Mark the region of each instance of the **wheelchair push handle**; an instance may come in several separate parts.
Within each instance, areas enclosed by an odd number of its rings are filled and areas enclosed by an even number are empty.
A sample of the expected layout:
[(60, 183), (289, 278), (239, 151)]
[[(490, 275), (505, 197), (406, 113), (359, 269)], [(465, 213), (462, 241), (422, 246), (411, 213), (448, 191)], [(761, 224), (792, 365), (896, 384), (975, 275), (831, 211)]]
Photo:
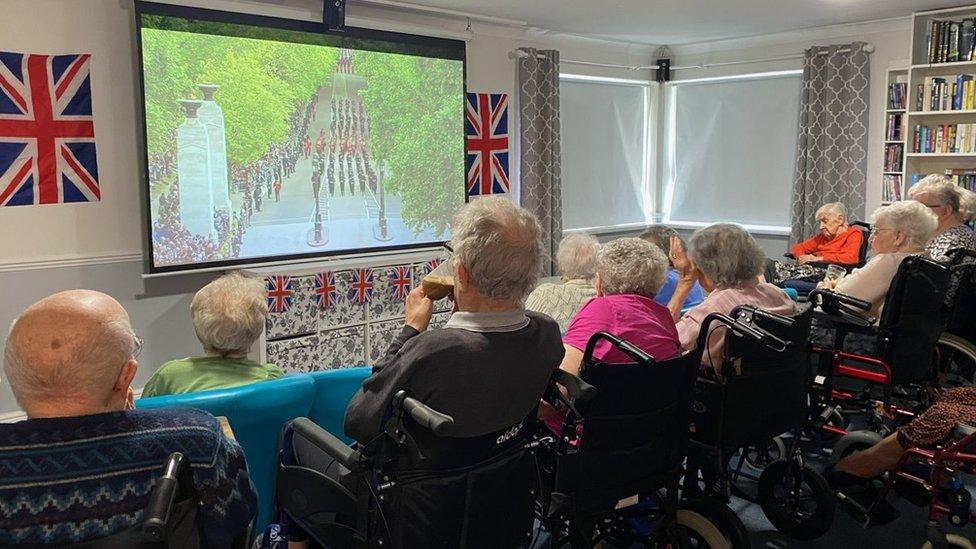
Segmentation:
[(741, 336), (752, 339), (764, 345), (769, 348), (778, 352), (784, 351), (787, 347), (787, 343), (778, 337), (761, 328), (749, 324), (720, 313), (710, 313), (704, 320), (699, 334), (698, 343), (699, 348), (705, 348), (707, 338), (710, 331), (710, 326), (714, 321), (725, 325), (728, 329)]
[(411, 397), (404, 397), (402, 403), (402, 408), (415, 422), (437, 435), (443, 435), (445, 431), (454, 425), (454, 421), (452, 416), (436, 411), (425, 404)]
[(564, 387), (569, 397), (574, 400), (585, 401), (589, 400), (596, 395), (596, 387), (584, 381), (578, 377), (566, 371), (557, 368), (552, 375), (552, 381)]
[(871, 303), (854, 297), (831, 290), (822, 289), (818, 289), (811, 292), (808, 297), (812, 302), (816, 297), (821, 297), (821, 308), (825, 304), (839, 304), (848, 305), (866, 311), (870, 309)]
[(735, 308), (730, 315), (734, 318), (743, 320), (747, 322), (751, 322), (752, 318), (757, 317), (771, 321), (786, 327), (791, 327), (795, 321), (793, 318), (766, 311), (751, 305), (742, 305)]
[(584, 353), (583, 362), (587, 362), (591, 361), (596, 346), (600, 340), (605, 340), (626, 354), (636, 362), (645, 363), (649, 364), (655, 362), (655, 359), (633, 344), (603, 330), (592, 335), (588, 341)]
[(173, 452), (169, 457), (164, 467), (164, 472), (162, 476), (157, 478), (151, 489), (143, 523), (143, 531), (152, 539), (156, 541), (164, 541), (171, 512), (181, 487), (180, 482), (181, 477), (184, 477), (183, 468), (188, 466), (184, 460), (184, 456), (179, 452)]

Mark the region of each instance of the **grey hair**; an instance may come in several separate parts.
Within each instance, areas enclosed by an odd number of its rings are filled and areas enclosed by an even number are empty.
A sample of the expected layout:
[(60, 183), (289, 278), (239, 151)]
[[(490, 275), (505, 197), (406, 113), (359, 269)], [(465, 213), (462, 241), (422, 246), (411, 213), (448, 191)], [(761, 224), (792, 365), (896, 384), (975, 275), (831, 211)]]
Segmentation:
[(908, 193), (910, 198), (915, 199), (918, 194), (926, 193), (931, 195), (942, 204), (950, 206), (953, 213), (960, 212), (960, 202), (962, 195), (959, 188), (949, 177), (939, 174), (930, 174), (911, 187)]
[(655, 245), (667, 256), (670, 254), (670, 237), (676, 237), (680, 239), (683, 245), (685, 243), (678, 232), (674, 229), (665, 225), (651, 225), (640, 234), (639, 238)]
[(663, 285), (668, 267), (667, 257), (657, 246), (639, 238), (620, 238), (607, 243), (601, 248), (597, 267), (602, 291), (605, 295), (635, 294), (653, 298)]
[(458, 262), (466, 267), (472, 284), (480, 295), (486, 298), (522, 302), (536, 284), (539, 276), (541, 263), (540, 228), (538, 222), (532, 213), (511, 203), (508, 199), (501, 197), (487, 197), (474, 200), (464, 205), (455, 215), (452, 226), (452, 242), (454, 249), (455, 270)]
[(17, 402), (24, 409), (28, 408), (26, 401), (40, 399), (61, 400), (78, 396), (85, 398), (100, 394), (115, 383), (122, 367), (134, 355), (136, 348), (135, 335), (128, 318), (124, 315), (97, 322), (97, 329), (88, 335), (86, 340), (70, 345), (71, 353), (48, 368), (32, 367), (25, 337), (12, 337), (20, 317), (11, 322), (4, 351), (3, 368)]
[(973, 221), (976, 217), (976, 192), (966, 189), (960, 188), (962, 196), (960, 200), (960, 214), (963, 221)]
[(691, 259), (701, 272), (705, 275), (719, 288), (735, 287), (754, 280), (764, 270), (765, 256), (751, 235), (738, 225), (722, 223), (709, 226), (696, 231), (691, 238), (689, 255)]
[(847, 218), (847, 208), (842, 202), (833, 202), (822, 205), (816, 212), (815, 219), (819, 219), (823, 214), (839, 216), (846, 222)]
[(916, 248), (924, 248), (927, 243), (933, 236), (938, 225), (938, 220), (934, 213), (926, 206), (913, 200), (903, 200), (879, 207), (872, 213), (872, 223), (877, 223), (883, 220), (890, 224), (890, 228), (901, 232), (905, 235), (910, 245)]
[(588, 234), (573, 234), (563, 238), (559, 244), (556, 259), (560, 274), (569, 279), (592, 279), (596, 273), (597, 256), (600, 249), (600, 244), (596, 237)]
[(230, 273), (212, 281), (196, 293), (191, 303), (190, 310), (195, 333), (206, 352), (223, 356), (235, 354), (246, 354), (263, 329), (268, 313), (265, 285), (261, 279), (246, 277), (238, 273)]

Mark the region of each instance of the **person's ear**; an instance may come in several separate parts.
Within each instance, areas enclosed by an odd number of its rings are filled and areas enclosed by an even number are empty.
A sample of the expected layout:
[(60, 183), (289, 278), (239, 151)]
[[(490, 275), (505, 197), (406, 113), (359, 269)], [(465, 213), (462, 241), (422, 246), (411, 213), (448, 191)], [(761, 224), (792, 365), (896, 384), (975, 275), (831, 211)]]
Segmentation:
[(595, 276), (594, 285), (596, 292), (597, 297), (603, 297), (602, 279), (598, 271)]
[(116, 380), (113, 390), (118, 391), (125, 394), (131, 386), (131, 384), (138, 368), (138, 361), (134, 358), (132, 358), (125, 363), (124, 363)]
[(466, 288), (469, 285), (470, 277), (469, 273), (466, 268), (462, 263), (458, 262), (456, 268), (456, 275), (457, 279), (455, 282), (456, 284), (460, 283), (461, 286)]

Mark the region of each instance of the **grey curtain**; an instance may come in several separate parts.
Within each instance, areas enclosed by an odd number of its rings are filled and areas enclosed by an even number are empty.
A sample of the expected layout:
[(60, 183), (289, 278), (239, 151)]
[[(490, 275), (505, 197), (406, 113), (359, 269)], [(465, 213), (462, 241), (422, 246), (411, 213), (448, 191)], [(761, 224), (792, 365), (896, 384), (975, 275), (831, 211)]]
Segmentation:
[(555, 50), (538, 50), (530, 48), (519, 48), (526, 55), (517, 59), (517, 76), (516, 87), (518, 106), (520, 145), (520, 204), (538, 217), (542, 229), (543, 267), (543, 276), (550, 276), (557, 272), (555, 261), (556, 252), (562, 231), (559, 95), (559, 53)]
[(841, 202), (846, 205), (851, 219), (864, 220), (869, 96), (869, 55), (863, 51), (863, 41), (850, 44), (812, 47), (805, 52), (799, 128), (798, 149), (793, 194), (791, 243), (811, 237), (819, 230), (814, 216), (817, 209), (826, 202)]

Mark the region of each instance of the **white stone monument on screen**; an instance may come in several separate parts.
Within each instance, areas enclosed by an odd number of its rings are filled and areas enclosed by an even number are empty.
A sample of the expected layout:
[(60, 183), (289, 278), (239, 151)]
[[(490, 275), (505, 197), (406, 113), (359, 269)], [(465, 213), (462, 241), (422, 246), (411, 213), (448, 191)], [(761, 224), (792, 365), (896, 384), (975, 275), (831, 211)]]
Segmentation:
[(211, 183), (213, 190), (213, 201), (216, 208), (230, 211), (231, 206), (229, 194), (225, 128), (222, 108), (214, 101), (214, 96), (220, 85), (208, 84), (197, 84), (205, 98), (198, 110), (198, 117), (208, 131), (211, 177)]
[(217, 235), (214, 226), (214, 194), (211, 182), (212, 172), (210, 161), (210, 148), (207, 130), (196, 114), (203, 101), (197, 100), (178, 100), (185, 112), (186, 119), (177, 131), (177, 160), (180, 195), (180, 214), (182, 223), (190, 233), (217, 239)]

